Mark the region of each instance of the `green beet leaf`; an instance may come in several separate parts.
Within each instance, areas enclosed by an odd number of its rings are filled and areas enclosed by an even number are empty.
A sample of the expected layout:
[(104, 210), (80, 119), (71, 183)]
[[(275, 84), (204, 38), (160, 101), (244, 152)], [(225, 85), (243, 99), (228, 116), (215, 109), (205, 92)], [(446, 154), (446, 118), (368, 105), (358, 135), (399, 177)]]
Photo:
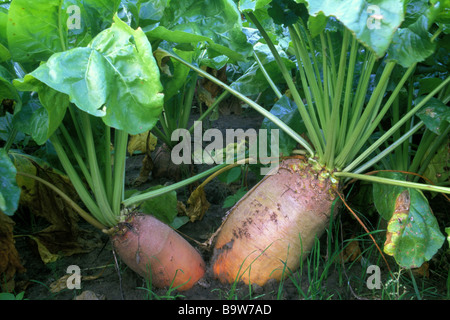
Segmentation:
[(4, 212), (7, 215), (12, 216), (17, 209), (20, 197), (20, 189), (17, 185), (16, 180), (16, 170), (6, 151), (2, 148), (0, 148), (0, 211)]
[[(305, 132), (306, 128), (302, 119), (297, 109), (297, 105), (284, 94), (275, 104), (272, 108), (270, 112), (276, 116), (293, 129), (300, 134)], [(295, 149), (297, 145), (296, 141), (287, 134), (282, 130), (279, 130), (279, 149), (280, 155), (285, 156), (289, 156), (294, 149)], [(271, 129), (279, 129), (279, 127), (269, 120), (270, 119), (265, 118), (261, 126), (262, 129), (267, 129), (270, 136)], [(267, 141), (271, 141), (271, 137), (267, 137)]]
[(417, 62), (420, 62), (424, 60), (434, 52), (435, 48), (435, 43), (432, 42), (428, 33), (428, 19), (426, 16), (422, 16), (414, 23), (405, 28), (399, 28), (395, 34), (392, 43), (387, 52), (389, 58), (397, 61), (401, 65), (406, 68)]
[(359, 41), (374, 51), (378, 57), (383, 57), (390, 44), (397, 29), (401, 24), (405, 16), (404, 7), (405, 1), (399, 0), (382, 0), (374, 2), (363, 0), (354, 1), (354, 0), (333, 1), (323, 0), (308, 0), (304, 1), (296, 0), (296, 2), (306, 2), (308, 9), (310, 15), (315, 16), (322, 14), (326, 16), (333, 16), (345, 25), (356, 37)]
[(46, 61), (52, 54), (79, 46), (85, 46), (98, 33), (111, 25), (113, 17), (119, 6), (120, 1), (92, 0), (15, 0), (10, 5), (6, 32), (10, 51), (14, 60), (24, 63), (39, 61)]
[(242, 31), (242, 23), (240, 14), (234, 2), (230, 0), (210, 0), (206, 1), (188, 0), (180, 1), (170, 1), (164, 8), (164, 13), (160, 14), (161, 20), (147, 25), (141, 24), (141, 26), (151, 41), (158, 40), (164, 40), (176, 43), (194, 43), (203, 42), (207, 43), (210, 50), (210, 58), (219, 55), (225, 55), (236, 61), (242, 60), (251, 53), (251, 46), (247, 43), (247, 39), (245, 35)]
[[(442, 133), (446, 126), (450, 121), (450, 107), (446, 105), (440, 100), (435, 98), (431, 98), (425, 105), (416, 115), (426, 124), (427, 128), (438, 135)], [(420, 97), (415, 100), (416, 105), (425, 97)]]
[[(230, 86), (244, 95), (249, 96), (259, 94), (268, 88), (269, 88), (269, 84), (257, 62), (255, 62), (251, 67), (246, 70), (244, 74), (233, 82)], [(283, 83), (284, 79), (281, 74), (278, 66), (271, 52), (266, 44), (257, 43), (254, 47), (254, 50), (271, 79), (276, 83)], [(288, 70), (295, 68), (295, 63), (290, 60), (280, 46), (276, 46), (282, 59)]]
[(35, 142), (40, 145), (44, 144), (56, 130), (60, 125), (65, 115), (69, 102), (68, 96), (45, 85), (30, 75), (26, 75), (23, 80), (13, 80), (14, 86), (21, 91), (33, 91), (38, 92), (39, 100), (31, 99), (27, 99), (26, 103), (14, 114), (14, 124), (17, 129), (27, 134), (31, 135)]
[(115, 22), (110, 28), (103, 31), (94, 38), (88, 47), (76, 48), (52, 55), (48, 61), (33, 71), (30, 75), (57, 91), (67, 94), (72, 102), (80, 109), (97, 117), (101, 117), (107, 125), (127, 132), (131, 134), (138, 134), (151, 129), (155, 125), (162, 110), (163, 101), (162, 86), (159, 79), (159, 70), (153, 57), (151, 46), (142, 30), (134, 30), (115, 16)]
[[(394, 212), (397, 199), (402, 192), (406, 190), (406, 188), (398, 186), (389, 185), (380, 183), (373, 183), (373, 195), (374, 203), (375, 207), (380, 215), (386, 220), (390, 220)], [(384, 178), (399, 180), (405, 180), (403, 174), (396, 172), (381, 172), (376, 175)]]

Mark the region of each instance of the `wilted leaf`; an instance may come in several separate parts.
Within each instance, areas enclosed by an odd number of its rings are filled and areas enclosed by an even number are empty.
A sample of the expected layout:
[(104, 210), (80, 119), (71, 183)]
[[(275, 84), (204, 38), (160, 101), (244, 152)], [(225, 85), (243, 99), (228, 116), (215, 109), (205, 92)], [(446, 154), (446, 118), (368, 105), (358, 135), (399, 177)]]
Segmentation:
[(192, 192), (187, 202), (187, 210), (186, 214), (189, 217), (191, 222), (202, 219), (205, 213), (208, 209), (210, 205), (206, 198), (205, 191), (204, 193), (204, 188), (200, 186)]
[(345, 246), (344, 250), (340, 253), (341, 261), (345, 262), (360, 261), (361, 259), (361, 251), (358, 240), (352, 240)]
[(440, 230), (437, 221), (432, 212), (427, 200), (420, 190), (408, 188), (400, 194), (396, 202), (394, 213), (388, 223), (387, 236), (384, 249), (385, 253), (392, 255), (401, 267), (410, 268), (415, 268), (419, 267), (426, 261), (430, 260), (437, 251), (442, 245), (445, 239)]
[(155, 149), (157, 141), (157, 139), (154, 135), (150, 133), (150, 131), (149, 131), (135, 135), (131, 135), (128, 144), (128, 152), (131, 156), (134, 152), (140, 152), (142, 153), (151, 152)]
[[(50, 286), (50, 291), (53, 293), (57, 293), (67, 288), (67, 280), (73, 275), (71, 274), (66, 274), (57, 280), (51, 283)], [(104, 269), (96, 275), (88, 276), (81, 276), (81, 281), (86, 281), (95, 280), (99, 278), (103, 273)]]
[(14, 221), (6, 215), (0, 211), (0, 281), (2, 290), (6, 292), (10, 292), (14, 290), (15, 284), (14, 277), (17, 272), (24, 272), (25, 268), (21, 264), (19, 255), (15, 247), (15, 243), (13, 236)]
[[(31, 213), (43, 218), (51, 225), (46, 228), (37, 232), (30, 236), (36, 243), (39, 251), (44, 263), (55, 261), (59, 257), (63, 255), (67, 256), (78, 253), (88, 252), (100, 245), (98, 234), (84, 230), (78, 227), (79, 216), (69, 205), (54, 192), (47, 187), (33, 179), (18, 174), (17, 179), (17, 183), (22, 191), (20, 201), (20, 205), (29, 209)], [(59, 172), (40, 160), (35, 159), (29, 156), (17, 153), (11, 153), (13, 160), (18, 172), (22, 172), (37, 176), (51, 183), (75, 201), (79, 198), (68, 177)]]
[(429, 278), (429, 264), (428, 262), (424, 262), (420, 267), (416, 268), (412, 268), (411, 270), (414, 276), (425, 277), (425, 278)]

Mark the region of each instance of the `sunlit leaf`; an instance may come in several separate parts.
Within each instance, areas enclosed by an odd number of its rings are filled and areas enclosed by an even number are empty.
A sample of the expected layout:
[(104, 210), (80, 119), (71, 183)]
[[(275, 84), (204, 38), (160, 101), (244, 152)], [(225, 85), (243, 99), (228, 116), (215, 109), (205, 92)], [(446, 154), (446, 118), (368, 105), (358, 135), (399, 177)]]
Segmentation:
[(333, 16), (344, 24), (356, 37), (361, 42), (373, 50), (378, 57), (382, 57), (387, 50), (394, 36), (394, 34), (404, 19), (404, 1), (398, 0), (380, 0), (375, 3), (365, 0), (345, 0), (341, 1), (315, 0), (306, 0), (308, 10), (310, 15), (316, 16), (322, 13), (326, 16)]
[(115, 17), (115, 22), (112, 27), (103, 31), (94, 38), (88, 47), (77, 48), (52, 55), (48, 61), (37, 68), (30, 75), (57, 91), (67, 94), (72, 102), (79, 108), (97, 117), (101, 117), (106, 124), (112, 127), (126, 131), (131, 134), (136, 134), (144, 132), (150, 129), (155, 125), (162, 110), (163, 100), (162, 88), (159, 78), (159, 71), (152, 53), (151, 46), (142, 30), (133, 30), (119, 19)]

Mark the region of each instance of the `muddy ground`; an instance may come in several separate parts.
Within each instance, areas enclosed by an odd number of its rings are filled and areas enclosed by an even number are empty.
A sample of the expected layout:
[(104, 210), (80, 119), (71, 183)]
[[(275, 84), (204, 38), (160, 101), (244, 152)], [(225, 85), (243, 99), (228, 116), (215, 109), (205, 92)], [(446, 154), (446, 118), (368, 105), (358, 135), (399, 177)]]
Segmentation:
[[(280, 290), (280, 283), (270, 282), (263, 287), (254, 285), (250, 287), (240, 284), (235, 288), (229, 285), (221, 283), (213, 277), (210, 264), (211, 252), (200, 247), (192, 239), (203, 243), (219, 227), (227, 210), (222, 207), (224, 199), (235, 192), (239, 186), (226, 184), (216, 179), (205, 187), (207, 199), (211, 205), (202, 220), (182, 226), (179, 231), (199, 249), (207, 264), (207, 273), (191, 290), (182, 292), (151, 288), (146, 281), (129, 269), (119, 260), (116, 265), (109, 237), (80, 220), (80, 227), (87, 231), (86, 237), (95, 239), (96, 247), (91, 252), (63, 257), (55, 262), (44, 264), (37, 253), (36, 246), (29, 238), (23, 237), (16, 238), (16, 246), (20, 254), (23, 264), (27, 271), (16, 276), (16, 290), (25, 290), (25, 298), (32, 300), (52, 299), (59, 300), (67, 300), (72, 299), (86, 291), (95, 293), (86, 295), (85, 299), (96, 298), (110, 300), (172, 299), (201, 300), (245, 299), (273, 299), (292, 300), (304, 298), (297, 287), (300, 282), (303, 292), (308, 292), (308, 278), (306, 274), (300, 279), (298, 274), (284, 282)], [(354, 299), (361, 298), (357, 288), (365, 287), (360, 283), (366, 278), (360, 264), (356, 263), (349, 270), (337, 272), (330, 269), (328, 278), (320, 285), (324, 288), (323, 294), (316, 297), (322, 299)], [(241, 114), (231, 114), (221, 117), (217, 120), (210, 125), (221, 130), (241, 128), (259, 128), (262, 120), (261, 116), (253, 111), (244, 109)], [(72, 264), (80, 267), (82, 276), (81, 289), (63, 289), (58, 292), (52, 292), (51, 286), (64, 276), (68, 275), (66, 268)], [(143, 155), (129, 157), (127, 164), (127, 187), (131, 188), (142, 166)], [(140, 187), (144, 189), (153, 183), (171, 183), (167, 180), (153, 181), (151, 179)], [(249, 188), (257, 182), (257, 178), (249, 174), (247, 181)], [(186, 192), (179, 190), (178, 195), (180, 201), (186, 201)], [(326, 243), (326, 234), (321, 242)], [(118, 265), (120, 272), (116, 269)]]

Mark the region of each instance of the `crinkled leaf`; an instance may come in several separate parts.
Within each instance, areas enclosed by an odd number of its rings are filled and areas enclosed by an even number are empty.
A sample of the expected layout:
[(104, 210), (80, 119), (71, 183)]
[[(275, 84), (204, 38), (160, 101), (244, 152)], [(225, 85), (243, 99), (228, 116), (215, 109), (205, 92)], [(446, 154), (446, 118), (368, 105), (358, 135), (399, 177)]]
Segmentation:
[(21, 191), (16, 182), (16, 169), (13, 163), (10, 159), (8, 153), (2, 148), (0, 148), (0, 211), (4, 212), (7, 215), (11, 216), (14, 214), (18, 207)]
[[(15, 288), (15, 276), (16, 272), (21, 272), (26, 271), (21, 262), (20, 256), (15, 246), (15, 243), (13, 231), (15, 223), (12, 219), (0, 211), (0, 265), (1, 287), (2, 291), (7, 292), (12, 292)], [(2, 300), (1, 296), (0, 300)]]
[(388, 254), (394, 256), (395, 260), (401, 267), (410, 268), (420, 267), (424, 262), (430, 260), (442, 246), (445, 238), (440, 231), (438, 223), (432, 212), (427, 200), (420, 190), (408, 188), (401, 195), (398, 199), (396, 207), (388, 224), (387, 231), (387, 238), (385, 244), (384, 251)]
[[(49, 226), (41, 230), (36, 230), (31, 237), (36, 243), (42, 260), (45, 263), (53, 262), (62, 256), (67, 256), (78, 253), (85, 253), (90, 251), (99, 245), (99, 239), (98, 235), (90, 231), (86, 231), (79, 228), (77, 222), (79, 219), (78, 213), (52, 190), (41, 183), (32, 178), (21, 175), (17, 175), (17, 183), (21, 190), (20, 205), (28, 208), (31, 213), (44, 219), (49, 223)], [(18, 171), (40, 177), (52, 184), (72, 199), (78, 202), (78, 197), (76, 192), (68, 177), (52, 167), (47, 163), (31, 156), (15, 152), (11, 152), (11, 156)]]
[[(273, 115), (277, 116), (280, 119), (299, 134), (303, 133), (307, 130), (299, 114), (298, 109), (295, 103), (289, 99), (286, 95), (283, 95), (281, 99), (277, 101), (270, 111)], [(279, 130), (279, 151), (281, 155), (286, 156), (290, 155), (297, 145), (297, 142), (288, 135), (283, 131), (283, 130)], [(279, 127), (274, 124), (265, 117), (261, 126), (262, 129), (267, 129), (270, 134), (272, 129), (279, 129)], [(269, 136), (266, 141), (271, 141)]]
[(272, 0), (269, 7), (267, 11), (276, 24), (287, 26), (294, 24), (300, 18), (298, 17), (306, 18), (307, 14), (305, 7), (302, 3), (296, 3), (300, 1), (282, 0)]
[[(356, 37), (359, 41), (374, 51), (378, 57), (382, 57), (385, 53), (389, 46), (397, 29), (403, 21), (405, 13), (404, 8), (405, 1), (399, 0), (380, 0), (375, 2), (364, 0), (346, 0), (340, 1), (318, 0), (305, 0), (310, 15), (316, 16), (322, 13), (326, 16), (334, 16), (348, 28)], [(299, 3), (304, 1), (295, 0)]]
[(162, 88), (159, 78), (159, 71), (152, 54), (151, 46), (142, 30), (133, 30), (119, 19), (115, 17), (115, 22), (112, 27), (103, 31), (93, 39), (89, 47), (77, 48), (54, 54), (50, 59), (35, 70), (30, 75), (54, 89), (68, 95), (71, 102), (75, 103), (79, 108), (95, 116), (101, 117), (106, 124), (112, 127), (126, 131), (131, 134), (137, 134), (149, 130), (155, 125), (162, 110), (163, 99)]
[(203, 187), (199, 186), (192, 192), (187, 202), (187, 208), (186, 213), (189, 218), (191, 222), (202, 219), (205, 213), (208, 209), (210, 205), (206, 198), (206, 195)]
[(157, 141), (157, 138), (149, 131), (136, 135), (131, 135), (131, 136), (128, 143), (127, 150), (130, 155), (131, 155), (136, 152), (145, 154), (146, 152), (150, 153), (155, 149)]
[[(445, 127), (450, 121), (450, 107), (446, 105), (440, 100), (435, 98), (431, 98), (419, 112), (417, 112), (417, 116), (424, 122), (428, 129), (437, 134), (441, 134)], [(421, 96), (414, 101), (416, 105), (425, 97)]]

